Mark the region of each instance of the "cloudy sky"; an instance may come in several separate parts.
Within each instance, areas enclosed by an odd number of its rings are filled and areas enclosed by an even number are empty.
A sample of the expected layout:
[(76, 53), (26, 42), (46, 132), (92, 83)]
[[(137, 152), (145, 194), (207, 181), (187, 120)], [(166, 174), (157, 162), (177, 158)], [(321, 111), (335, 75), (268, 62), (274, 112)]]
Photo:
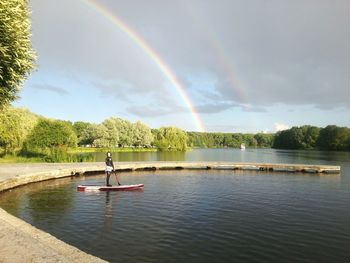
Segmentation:
[[(113, 115), (133, 121), (141, 120), (153, 128), (170, 125), (189, 130), (201, 130), (197, 122), (202, 122), (207, 131), (238, 132), (274, 131), (288, 127), (309, 124), (322, 127), (331, 124), (350, 127), (350, 0), (179, 0), (175, 1), (159, 0), (100, 0), (96, 1), (80, 0), (31, 0), (33, 44), (38, 56), (38, 68), (25, 83), (20, 100), (15, 103), (45, 116), (74, 121), (80, 120), (98, 123)], [(167, 66), (170, 74), (164, 73), (159, 63)], [(154, 52), (159, 57), (158, 62), (145, 48)], [(169, 74), (178, 80), (176, 88)], [(198, 114), (191, 113), (190, 103)], [(117, 20), (124, 25), (124, 29), (115, 22)], [(184, 100), (183, 94), (187, 94), (189, 101)]]

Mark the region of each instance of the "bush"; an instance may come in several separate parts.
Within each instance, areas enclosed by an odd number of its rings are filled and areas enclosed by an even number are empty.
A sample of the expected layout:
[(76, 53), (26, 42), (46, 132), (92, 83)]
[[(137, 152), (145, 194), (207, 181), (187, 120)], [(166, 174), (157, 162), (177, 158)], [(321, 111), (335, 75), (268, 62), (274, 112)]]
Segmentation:
[(57, 147), (76, 147), (77, 143), (77, 137), (72, 126), (69, 122), (55, 120), (42, 119), (38, 123), (34, 128), (30, 135), (29, 135), (25, 144), (25, 151), (41, 152), (45, 152), (49, 149)]

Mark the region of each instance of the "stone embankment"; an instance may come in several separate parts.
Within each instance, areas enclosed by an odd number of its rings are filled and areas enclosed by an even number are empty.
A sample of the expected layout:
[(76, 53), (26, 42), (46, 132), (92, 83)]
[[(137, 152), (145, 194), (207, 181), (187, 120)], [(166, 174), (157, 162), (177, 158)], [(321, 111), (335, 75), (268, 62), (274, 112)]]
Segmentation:
[[(61, 241), (47, 233), (38, 229), (23, 221), (9, 214), (0, 207), (0, 262), (106, 262), (99, 259)], [(301, 172), (321, 175), (327, 173), (340, 174), (340, 166), (307, 165), (297, 164), (277, 164), (255, 163), (212, 162), (125, 162), (116, 164), (116, 169), (122, 171), (153, 170), (184, 169), (207, 169), (230, 170), (240, 170), (270, 172), (291, 172), (296, 173)], [(104, 172), (104, 163), (84, 163), (52, 164), (44, 163), (42, 164), (4, 164), (0, 165), (0, 192), (16, 187), (30, 183), (83, 174), (90, 172)]]

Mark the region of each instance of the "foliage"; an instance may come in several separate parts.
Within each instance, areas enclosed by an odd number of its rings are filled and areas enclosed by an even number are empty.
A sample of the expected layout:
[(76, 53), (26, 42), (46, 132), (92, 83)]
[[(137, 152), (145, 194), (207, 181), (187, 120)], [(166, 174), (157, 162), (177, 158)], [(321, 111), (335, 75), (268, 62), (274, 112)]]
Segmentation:
[(135, 146), (138, 147), (147, 147), (151, 145), (153, 141), (153, 136), (149, 127), (141, 122), (132, 123), (126, 120), (121, 119), (112, 117), (112, 118), (107, 119), (100, 124), (94, 124), (83, 122), (76, 122), (73, 126), (77, 135), (78, 139), (78, 145), (83, 146), (89, 145), (89, 146), (110, 148)]
[(1, 156), (0, 160), (0, 164), (3, 163), (36, 163), (45, 161), (43, 158), (39, 157), (32, 157), (15, 155), (11, 154), (6, 155), (2, 156)]
[(28, 9), (28, 0), (6, 0), (4, 1), (0, 1), (0, 108), (17, 98), (20, 86), (29, 73), (34, 67), (35, 55), (32, 49), (30, 37), (31, 36), (30, 27), (30, 21)]
[(124, 120), (120, 118), (110, 118), (103, 122), (102, 124), (106, 126), (106, 123), (110, 122), (113, 123), (114, 127), (118, 130), (119, 134), (119, 139), (117, 143), (117, 145), (121, 146), (122, 147), (131, 145), (133, 142), (133, 128), (132, 123), (126, 120)]
[(258, 133), (254, 135), (254, 137), (257, 143), (257, 147), (266, 148), (271, 148), (273, 143), (274, 138), (274, 134), (268, 133)]
[(268, 134), (260, 133), (255, 135), (251, 134), (231, 133), (208, 133), (192, 132), (188, 132), (188, 145), (191, 147), (217, 148), (232, 147), (239, 148), (243, 142), (247, 147), (271, 147), (273, 138), (273, 134)]
[(320, 131), (320, 128), (312, 126), (306, 125), (299, 127), (293, 127), (290, 129), (278, 132), (275, 137), (274, 143), (273, 144), (273, 148), (294, 149), (311, 149), (315, 148), (317, 139)]
[[(206, 147), (210, 148), (229, 147), (238, 147), (243, 143), (248, 147), (271, 147), (283, 149), (310, 149), (333, 150), (350, 150), (350, 129), (345, 127), (338, 127), (333, 125), (322, 128), (307, 125), (290, 129), (273, 134), (260, 133), (256, 134), (228, 133), (187, 132), (174, 127), (164, 127), (152, 130), (146, 125), (141, 122), (134, 123), (118, 118), (110, 118), (99, 124), (94, 124), (86, 122), (77, 122), (73, 124), (67, 121), (51, 120), (36, 115), (25, 109), (10, 107), (5, 107), (0, 113), (0, 152), (2, 156), (2, 161), (19, 161), (25, 158), (35, 161), (40, 160), (50, 162), (56, 162), (60, 161), (75, 162), (90, 160), (92, 155), (86, 153), (100, 151), (127, 151), (154, 150), (158, 149), (162, 151), (185, 151), (188, 147)], [(76, 149), (77, 144), (81, 146), (91, 146)], [(78, 156), (77, 152), (83, 153)]]
[(162, 127), (159, 129), (152, 130), (155, 139), (154, 143), (159, 150), (163, 151), (186, 151), (187, 147), (187, 143), (188, 137), (185, 131), (175, 127)]
[(85, 142), (85, 144), (80, 144), (83, 145), (91, 145), (99, 147), (103, 147), (109, 143), (105, 139), (108, 135), (108, 131), (106, 127), (100, 124), (91, 124), (83, 131), (82, 136), (83, 142)]
[(133, 125), (133, 145), (136, 146), (140, 147), (141, 146), (150, 146), (154, 140), (153, 135), (150, 128), (146, 125), (139, 121), (134, 124)]
[(115, 148), (105, 147), (107, 148), (102, 147), (96, 148), (98, 147), (79, 147), (75, 148), (70, 148), (68, 149), (68, 153), (105, 153), (109, 151), (113, 153), (122, 152), (154, 152), (158, 150), (155, 148), (150, 148), (130, 147), (126, 147), (120, 148), (122, 147)]
[(69, 153), (67, 148), (65, 147), (55, 147), (50, 149), (48, 153), (43, 158), (45, 162), (81, 162), (94, 161), (95, 159), (93, 155), (91, 154), (85, 153), (81, 153), (73, 154)]
[(329, 125), (320, 131), (319, 136), (317, 141), (317, 145), (320, 149), (325, 150), (350, 150), (350, 129), (346, 127), (338, 127), (334, 125)]
[(104, 139), (106, 143), (102, 146), (109, 147), (117, 147), (119, 143), (119, 141), (123, 141), (123, 143), (127, 143), (129, 142), (129, 138), (128, 133), (131, 128), (128, 129), (129, 124), (132, 125), (127, 121), (125, 121), (119, 118), (113, 118), (113, 117), (103, 121), (102, 125), (106, 128), (106, 134), (104, 138)]
[(34, 128), (27, 138), (25, 145), (25, 151), (42, 152), (47, 152), (47, 150), (56, 147), (75, 147), (77, 144), (77, 137), (75, 133), (72, 125), (68, 122), (57, 120), (41, 119)]
[(91, 136), (87, 133), (85, 132), (89, 130), (89, 129), (92, 124), (87, 122), (80, 121), (76, 122), (73, 125), (74, 130), (77, 136), (77, 141), (78, 145), (84, 145), (91, 144), (93, 141), (90, 140)]
[(37, 123), (39, 118), (40, 117), (32, 113), (28, 110), (20, 108), (6, 107), (0, 111), (0, 147), (4, 149), (5, 154), (8, 153), (14, 153), (22, 148), (24, 142), (29, 134)]
[(273, 147), (281, 149), (310, 149), (333, 150), (350, 150), (350, 129), (345, 127), (338, 127), (334, 125), (330, 125), (324, 128), (320, 128), (312, 126), (305, 125), (300, 127), (292, 127), (291, 129), (283, 131), (277, 133), (275, 137)]

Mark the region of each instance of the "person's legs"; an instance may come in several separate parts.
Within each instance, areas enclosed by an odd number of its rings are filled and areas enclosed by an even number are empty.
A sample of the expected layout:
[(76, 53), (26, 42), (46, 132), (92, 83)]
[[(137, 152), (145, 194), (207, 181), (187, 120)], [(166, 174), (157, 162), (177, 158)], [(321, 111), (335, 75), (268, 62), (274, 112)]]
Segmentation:
[(110, 178), (111, 172), (108, 172), (107, 170), (106, 175), (107, 173), (106, 181), (106, 185), (108, 186), (112, 186), (109, 184), (109, 180)]

